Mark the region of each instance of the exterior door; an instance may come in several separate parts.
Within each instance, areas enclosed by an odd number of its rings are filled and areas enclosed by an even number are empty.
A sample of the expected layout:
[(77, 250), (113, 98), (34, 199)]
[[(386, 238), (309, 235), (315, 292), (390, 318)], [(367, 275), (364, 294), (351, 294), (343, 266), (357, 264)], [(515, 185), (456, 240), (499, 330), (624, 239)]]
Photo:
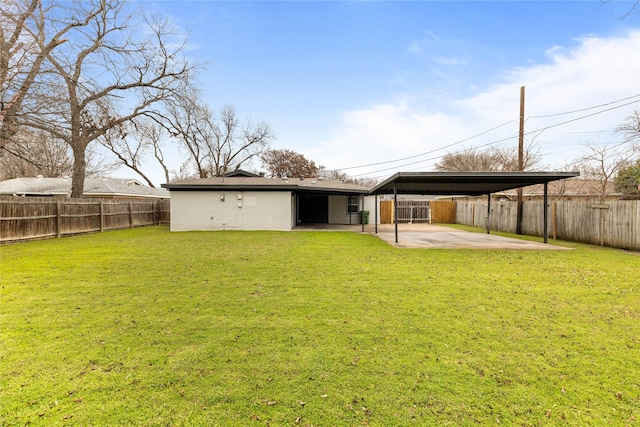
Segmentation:
[(328, 196), (316, 195), (300, 195), (298, 198), (299, 207), (298, 214), (298, 222), (305, 224), (324, 224), (328, 223), (328, 213), (329, 209)]

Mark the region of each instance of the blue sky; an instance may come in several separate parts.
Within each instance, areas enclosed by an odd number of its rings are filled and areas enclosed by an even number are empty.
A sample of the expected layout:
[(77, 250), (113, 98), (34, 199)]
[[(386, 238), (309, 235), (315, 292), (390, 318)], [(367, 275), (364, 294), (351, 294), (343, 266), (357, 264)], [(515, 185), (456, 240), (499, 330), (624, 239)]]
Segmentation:
[[(385, 177), (397, 171), (433, 170), (433, 164), (445, 153), (517, 136), (520, 86), (526, 86), (526, 131), (532, 131), (592, 113), (600, 114), (545, 130), (535, 138), (545, 156), (543, 166), (556, 169), (578, 157), (586, 142), (606, 142), (617, 138), (611, 131), (634, 110), (640, 108), (640, 9), (623, 19), (634, 2), (568, 1), (496, 1), (406, 1), (144, 1), (145, 7), (171, 17), (179, 29), (190, 32), (188, 54), (208, 64), (200, 79), (204, 98), (215, 111), (230, 103), (240, 116), (270, 122), (277, 137), (272, 147), (292, 149), (331, 169), (339, 168), (352, 175)], [(358, 168), (352, 167), (408, 157), (412, 160)], [(554, 115), (604, 104), (608, 106), (568, 115)], [(468, 138), (499, 126), (497, 130), (476, 138)], [(517, 138), (497, 144), (503, 146), (517, 143)], [(176, 154), (174, 168), (181, 163)], [(609, 104), (630, 97), (627, 101)]]

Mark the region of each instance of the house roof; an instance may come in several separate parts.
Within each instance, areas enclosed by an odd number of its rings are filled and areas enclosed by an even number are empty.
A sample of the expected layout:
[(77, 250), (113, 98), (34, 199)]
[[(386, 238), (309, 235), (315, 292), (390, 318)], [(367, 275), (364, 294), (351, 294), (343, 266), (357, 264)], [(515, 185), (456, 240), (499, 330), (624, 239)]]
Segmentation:
[[(169, 198), (170, 194), (167, 190), (160, 188), (153, 188), (145, 186), (135, 179), (103, 178), (86, 178), (84, 185), (84, 197), (133, 197), (156, 198)], [(40, 177), (32, 178), (16, 178), (0, 182), (0, 194), (9, 195), (52, 196), (66, 196), (70, 195), (71, 189), (71, 178), (44, 178)]]
[(177, 183), (162, 184), (162, 187), (169, 189), (171, 191), (290, 191), (297, 194), (367, 194), (371, 187), (343, 182), (339, 180), (330, 180), (318, 178), (306, 178), (302, 179), (294, 178), (236, 177), (215, 177), (191, 180)]
[(400, 172), (392, 176), (372, 189), (369, 194), (393, 194), (394, 190), (398, 194), (445, 195), (469, 195), (474, 196), (493, 193), (521, 187), (544, 183), (579, 176), (579, 172)]
[(260, 177), (261, 175), (250, 172), (244, 170), (238, 169), (239, 170), (230, 171), (223, 174), (223, 176), (228, 177)]
[[(604, 183), (598, 180), (588, 179), (584, 179), (580, 177), (576, 177), (560, 181), (550, 182), (548, 188), (548, 194), (569, 197), (593, 197), (600, 196), (603, 192), (603, 184), (604, 186), (604, 194), (618, 197), (623, 195), (617, 191), (616, 192), (614, 183), (610, 181)], [(535, 185), (523, 188), (523, 196), (528, 197), (542, 196), (544, 187), (540, 184)], [(505, 195), (510, 196), (516, 194), (515, 190), (509, 190), (504, 192)]]

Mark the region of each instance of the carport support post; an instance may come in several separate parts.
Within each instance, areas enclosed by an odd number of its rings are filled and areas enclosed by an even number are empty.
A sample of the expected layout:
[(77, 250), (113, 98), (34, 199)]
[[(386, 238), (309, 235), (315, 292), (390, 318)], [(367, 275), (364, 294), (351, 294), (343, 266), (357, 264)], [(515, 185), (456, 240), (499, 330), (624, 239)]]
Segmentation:
[(361, 194), (359, 198), (362, 205), (361, 221), (362, 227), (361, 231), (364, 233), (365, 229), (364, 218), (364, 196), (362, 195)]
[(491, 193), (487, 194), (487, 200), (488, 202), (487, 207), (487, 211), (486, 230), (487, 234), (490, 234), (490, 212), (491, 197)]
[(374, 209), (375, 215), (374, 222), (375, 234), (379, 233), (378, 232), (378, 223), (377, 225), (378, 219), (378, 200), (377, 193), (374, 197)]
[(397, 205), (397, 190), (396, 183), (394, 180), (393, 184), (394, 200), (394, 214), (395, 234), (395, 243), (398, 243), (398, 227), (397, 214), (398, 210)]
[(548, 243), (548, 187), (548, 182), (545, 182), (544, 185), (543, 204), (544, 202), (543, 213), (543, 223), (544, 221), (543, 228), (544, 226), (543, 237), (544, 243)]

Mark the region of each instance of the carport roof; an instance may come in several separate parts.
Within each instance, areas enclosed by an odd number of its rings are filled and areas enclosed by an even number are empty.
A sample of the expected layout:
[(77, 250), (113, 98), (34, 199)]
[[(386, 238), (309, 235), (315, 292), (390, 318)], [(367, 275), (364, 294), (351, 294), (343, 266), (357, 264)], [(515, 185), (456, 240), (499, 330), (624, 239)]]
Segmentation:
[(506, 190), (538, 184), (579, 176), (579, 172), (399, 172), (387, 179), (370, 190), (370, 194), (391, 194), (395, 193), (400, 194), (441, 195), (464, 195), (475, 196), (489, 194)]

